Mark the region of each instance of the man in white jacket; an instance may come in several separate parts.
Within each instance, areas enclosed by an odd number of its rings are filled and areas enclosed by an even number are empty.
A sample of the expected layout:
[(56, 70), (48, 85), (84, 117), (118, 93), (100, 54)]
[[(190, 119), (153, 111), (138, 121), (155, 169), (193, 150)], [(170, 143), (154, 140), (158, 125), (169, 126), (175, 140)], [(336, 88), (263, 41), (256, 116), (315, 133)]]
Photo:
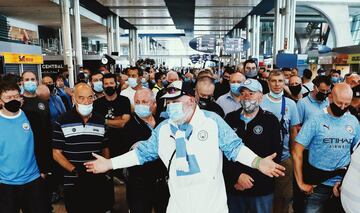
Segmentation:
[(227, 200), (224, 181), (222, 173), (222, 151), (227, 158), (233, 161), (237, 161), (250, 167), (258, 169), (263, 173), (271, 177), (284, 175), (282, 166), (277, 164), (272, 160), (276, 155), (276, 153), (265, 158), (260, 158), (244, 145), (242, 141), (223, 119), (216, 114), (211, 112), (199, 109), (191, 92), (187, 92), (181, 81), (175, 81), (167, 89), (167, 93), (161, 97), (167, 100), (167, 112), (170, 119), (164, 121), (153, 131), (152, 135), (148, 140), (140, 142), (137, 147), (133, 150), (120, 156), (110, 159), (106, 159), (98, 155), (94, 154), (95, 159), (97, 160), (85, 163), (88, 172), (98, 173), (102, 173), (112, 169), (124, 168), (142, 164), (146, 162), (160, 158), (167, 167), (168, 171), (168, 183), (170, 191), (170, 199), (166, 212), (177, 213), (204, 212), (213, 213), (219, 213), (228, 212)]

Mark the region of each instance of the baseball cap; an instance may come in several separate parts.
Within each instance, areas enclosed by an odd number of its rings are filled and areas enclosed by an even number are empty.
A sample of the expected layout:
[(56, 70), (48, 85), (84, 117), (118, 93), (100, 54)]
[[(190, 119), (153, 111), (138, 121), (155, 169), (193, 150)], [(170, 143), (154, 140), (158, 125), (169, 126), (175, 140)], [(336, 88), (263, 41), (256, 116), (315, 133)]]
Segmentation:
[(194, 95), (190, 88), (184, 87), (184, 85), (182, 81), (174, 81), (164, 90), (166, 91), (165, 94), (160, 98), (163, 99), (176, 99), (184, 95), (187, 95), (194, 96)]
[(241, 88), (246, 88), (250, 90), (251, 91), (255, 92), (260, 91), (258, 92), (263, 92), (263, 90), (262, 86), (259, 82), (259, 81), (255, 79), (250, 79), (250, 78), (244, 81), (244, 82), (240, 84), (239, 90), (243, 89)]

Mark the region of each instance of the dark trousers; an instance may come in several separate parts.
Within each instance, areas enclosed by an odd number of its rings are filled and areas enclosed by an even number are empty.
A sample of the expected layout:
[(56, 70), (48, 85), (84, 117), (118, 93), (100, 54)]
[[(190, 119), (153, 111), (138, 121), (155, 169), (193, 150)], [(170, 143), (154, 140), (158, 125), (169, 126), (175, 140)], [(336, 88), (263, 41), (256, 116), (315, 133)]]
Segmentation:
[(78, 179), (73, 186), (64, 186), (64, 196), (65, 206), (68, 213), (103, 213), (111, 209), (114, 202), (114, 189), (112, 177), (108, 179), (105, 175), (99, 175), (95, 176), (91, 176), (78, 178)]
[(21, 209), (23, 213), (47, 213), (51, 212), (49, 201), (44, 188), (43, 179), (39, 178), (35, 180), (23, 185), (14, 185), (0, 184), (0, 213), (19, 213), (20, 209)]
[(131, 213), (151, 213), (154, 207), (155, 213), (165, 213), (168, 204), (169, 196), (169, 192), (167, 183), (165, 181), (161, 181), (149, 183), (140, 183), (129, 180), (126, 184), (126, 196), (129, 209)]

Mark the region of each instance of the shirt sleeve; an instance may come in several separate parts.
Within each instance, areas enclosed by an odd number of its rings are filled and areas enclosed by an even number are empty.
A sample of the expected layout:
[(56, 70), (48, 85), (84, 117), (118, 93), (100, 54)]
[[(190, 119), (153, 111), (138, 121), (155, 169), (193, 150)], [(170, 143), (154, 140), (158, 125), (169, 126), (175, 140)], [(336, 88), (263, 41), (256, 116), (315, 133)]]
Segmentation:
[(295, 102), (292, 101), (290, 104), (291, 111), (289, 112), (291, 113), (290, 116), (290, 126), (294, 126), (300, 124), (299, 116), (297, 108)]
[(213, 119), (217, 122), (218, 128), (218, 136), (219, 146), (220, 150), (222, 150), (227, 159), (231, 160), (232, 161), (237, 161), (247, 166), (251, 167), (251, 165), (253, 161), (257, 156), (257, 155), (244, 145), (241, 138), (239, 138), (232, 128), (219, 116), (215, 114), (214, 113)]
[(311, 118), (305, 122), (301, 128), (301, 129), (297, 136), (296, 137), (295, 141), (300, 144), (307, 148), (310, 144), (317, 131), (317, 127), (315, 118)]
[(55, 121), (53, 125), (53, 134), (52, 147), (55, 149), (63, 150), (63, 149), (65, 142), (65, 138), (61, 128), (61, 124), (57, 121)]
[(352, 145), (352, 149), (356, 149), (359, 145), (360, 139), (360, 125), (356, 125), (355, 134), (355, 135)]
[(125, 97), (124, 98), (124, 102), (122, 107), (123, 109), (123, 114), (131, 114), (131, 106), (129, 98)]
[(299, 100), (297, 104), (297, 108), (299, 123), (303, 123), (304, 121), (304, 105), (303, 100), (305, 99), (300, 99), (302, 100)]

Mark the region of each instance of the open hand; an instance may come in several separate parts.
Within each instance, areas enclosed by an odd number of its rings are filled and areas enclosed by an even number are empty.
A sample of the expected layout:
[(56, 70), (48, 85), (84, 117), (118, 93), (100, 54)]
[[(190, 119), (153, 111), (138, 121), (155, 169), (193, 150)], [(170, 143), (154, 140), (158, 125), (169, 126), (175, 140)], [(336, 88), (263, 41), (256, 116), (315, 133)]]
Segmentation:
[(264, 174), (270, 177), (276, 177), (283, 176), (285, 175), (283, 171), (285, 171), (285, 168), (282, 166), (274, 162), (273, 160), (276, 156), (276, 153), (273, 154), (261, 159), (259, 165), (259, 170)]
[(104, 173), (112, 169), (112, 164), (110, 159), (107, 159), (101, 156), (94, 153), (91, 154), (96, 158), (96, 160), (84, 163), (85, 167), (87, 168), (86, 171), (89, 172), (96, 174), (99, 173)]

